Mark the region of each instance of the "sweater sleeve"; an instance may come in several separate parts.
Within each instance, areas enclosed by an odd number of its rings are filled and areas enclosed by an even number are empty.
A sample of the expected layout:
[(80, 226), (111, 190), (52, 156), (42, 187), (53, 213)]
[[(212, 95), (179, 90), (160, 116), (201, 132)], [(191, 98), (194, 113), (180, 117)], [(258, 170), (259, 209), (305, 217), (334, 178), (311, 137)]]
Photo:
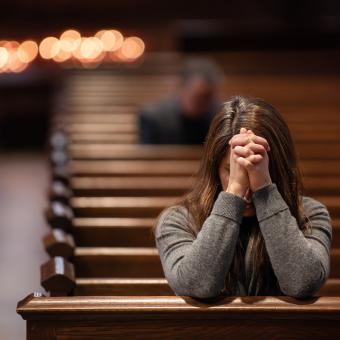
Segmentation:
[(216, 200), (211, 213), (205, 221), (196, 238), (187, 225), (187, 210), (183, 207), (173, 207), (165, 211), (160, 217), (156, 227), (155, 238), (166, 279), (176, 295), (185, 295), (200, 298), (206, 298), (218, 296), (224, 286), (225, 277), (229, 270), (234, 253), (239, 233), (239, 226), (242, 220), (246, 202), (239, 196), (222, 191)]
[(309, 197), (304, 196), (303, 202), (304, 202), (305, 213), (308, 217), (312, 226), (310, 232), (303, 233), (299, 228), (295, 217), (292, 215), (288, 206), (281, 195), (275, 183), (273, 183), (253, 192), (252, 196), (261, 232), (264, 238), (267, 251), (275, 274), (277, 278), (282, 292), (287, 295), (295, 297), (306, 297), (314, 295), (322, 286), (325, 282), (329, 275), (330, 269), (330, 251), (332, 236), (331, 218), (327, 209), (323, 204)]

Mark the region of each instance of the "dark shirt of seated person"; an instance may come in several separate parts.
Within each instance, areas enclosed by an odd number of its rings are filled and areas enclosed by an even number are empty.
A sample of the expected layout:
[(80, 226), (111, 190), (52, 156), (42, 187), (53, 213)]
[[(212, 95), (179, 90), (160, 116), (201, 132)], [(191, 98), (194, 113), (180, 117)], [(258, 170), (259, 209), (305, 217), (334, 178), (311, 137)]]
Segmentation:
[(220, 88), (222, 79), (222, 75), (216, 65), (209, 61), (204, 59), (194, 59), (187, 62), (183, 67), (179, 76), (180, 80), (179, 89), (177, 93), (171, 97), (149, 106), (142, 109), (139, 115), (139, 142), (143, 144), (203, 144), (205, 138), (207, 134), (212, 118), (218, 109)]
[(176, 295), (185, 295), (198, 298), (210, 298), (219, 296), (274, 295), (285, 295), (300, 298), (314, 296), (325, 283), (330, 273), (330, 250), (332, 235), (331, 219), (327, 207), (316, 199), (304, 195), (295, 148), (289, 129), (281, 114), (272, 106), (262, 100), (244, 97), (234, 97), (225, 103), (222, 109), (214, 118), (205, 143), (201, 166), (192, 189), (178, 204), (163, 210), (155, 224), (155, 239), (166, 279)]

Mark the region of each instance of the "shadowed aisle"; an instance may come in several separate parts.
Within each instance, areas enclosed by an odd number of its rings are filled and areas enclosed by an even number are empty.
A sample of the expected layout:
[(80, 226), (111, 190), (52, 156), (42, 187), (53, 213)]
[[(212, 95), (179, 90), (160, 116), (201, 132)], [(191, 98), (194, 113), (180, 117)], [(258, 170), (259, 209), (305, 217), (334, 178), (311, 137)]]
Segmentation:
[(0, 270), (1, 284), (0, 305), (0, 339), (25, 339), (25, 325), (15, 311), (15, 307), (19, 296), (24, 296), (33, 291), (41, 291), (39, 279), (39, 272), (40, 264), (44, 262), (46, 257), (40, 238), (46, 233), (42, 211), (46, 203), (45, 193), (48, 180), (47, 166), (44, 157), (39, 154), (8, 154), (0, 156), (0, 255), (1, 261)]

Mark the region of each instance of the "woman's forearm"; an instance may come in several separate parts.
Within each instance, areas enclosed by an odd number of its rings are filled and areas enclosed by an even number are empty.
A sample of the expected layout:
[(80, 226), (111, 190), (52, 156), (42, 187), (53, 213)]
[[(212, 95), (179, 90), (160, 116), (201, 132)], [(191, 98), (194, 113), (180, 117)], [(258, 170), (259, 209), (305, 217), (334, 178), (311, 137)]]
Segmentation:
[(309, 198), (306, 203), (308, 212), (313, 228), (311, 237), (305, 236), (299, 227), (295, 218), (291, 213), (288, 206), (279, 192), (275, 184), (271, 184), (253, 193), (253, 199), (261, 231), (265, 241), (267, 251), (275, 274), (278, 280), (282, 292), (291, 296), (300, 297), (311, 296), (319, 290), (329, 275), (329, 251), (331, 239), (331, 221), (327, 210), (321, 203)]
[(245, 207), (245, 201), (241, 198), (230, 193), (221, 192), (216, 200), (211, 213), (204, 223), (196, 239), (187, 227), (187, 220), (182, 208), (167, 214), (161, 218), (156, 230), (156, 241), (159, 251), (165, 275), (170, 285), (177, 295), (186, 295), (203, 298), (212, 297), (218, 295), (223, 288), (225, 277), (229, 270), (234, 254), (239, 234), (239, 228)]

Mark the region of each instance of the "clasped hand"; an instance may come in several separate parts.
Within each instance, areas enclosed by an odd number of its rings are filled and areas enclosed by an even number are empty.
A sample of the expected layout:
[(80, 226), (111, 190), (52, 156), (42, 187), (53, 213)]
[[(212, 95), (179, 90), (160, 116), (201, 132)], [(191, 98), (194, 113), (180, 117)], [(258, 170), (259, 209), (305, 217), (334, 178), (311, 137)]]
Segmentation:
[(265, 138), (255, 135), (252, 131), (245, 128), (241, 128), (240, 133), (233, 136), (229, 142), (230, 148), (230, 171), (229, 176), (228, 191), (243, 197), (249, 192), (249, 188), (253, 192), (271, 183), (272, 183), (269, 171), (269, 159), (267, 154), (270, 150), (269, 144)]

